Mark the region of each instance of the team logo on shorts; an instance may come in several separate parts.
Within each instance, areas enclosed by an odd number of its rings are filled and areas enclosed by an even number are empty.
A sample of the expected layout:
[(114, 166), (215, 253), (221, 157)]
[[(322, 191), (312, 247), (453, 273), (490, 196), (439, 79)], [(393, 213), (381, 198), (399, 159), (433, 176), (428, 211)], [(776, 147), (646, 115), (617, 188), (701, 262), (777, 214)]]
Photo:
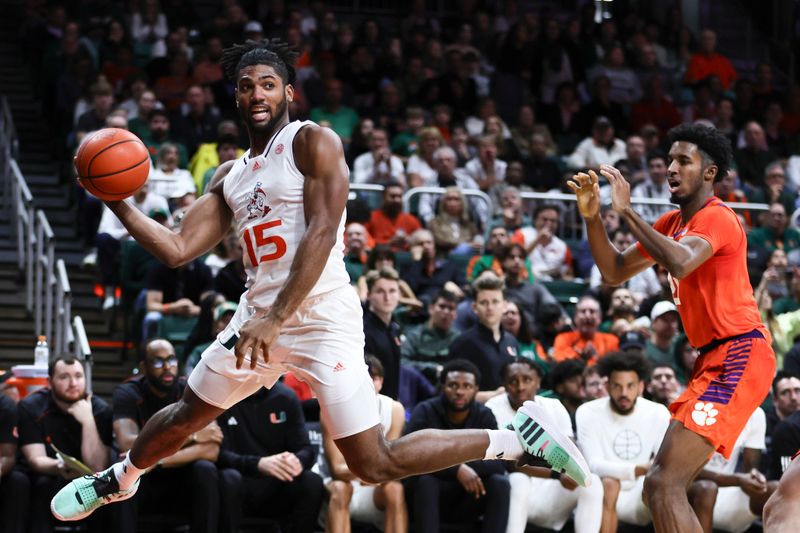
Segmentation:
[(692, 414), (692, 420), (699, 426), (710, 426), (716, 423), (719, 412), (718, 410), (714, 408), (714, 404), (710, 402), (704, 402), (700, 401), (695, 404)]
[(247, 220), (266, 216), (271, 211), (271, 207), (267, 203), (267, 195), (261, 186), (263, 184), (259, 181), (255, 185), (253, 192), (249, 195), (247, 208), (246, 208), (249, 214)]

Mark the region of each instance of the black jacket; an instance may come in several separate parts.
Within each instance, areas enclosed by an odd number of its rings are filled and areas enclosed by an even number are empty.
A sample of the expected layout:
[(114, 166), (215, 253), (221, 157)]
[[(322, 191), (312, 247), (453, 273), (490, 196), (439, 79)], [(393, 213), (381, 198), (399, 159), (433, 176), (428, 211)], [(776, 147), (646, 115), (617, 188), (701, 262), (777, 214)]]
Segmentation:
[(477, 324), (457, 337), (450, 346), (449, 359), (466, 359), (475, 364), (481, 372), (480, 390), (494, 390), (502, 385), (500, 373), (501, 367), (512, 358), (518, 355), (518, 341), (510, 334), (502, 330), (499, 342), (495, 341), (492, 331), (481, 323)]

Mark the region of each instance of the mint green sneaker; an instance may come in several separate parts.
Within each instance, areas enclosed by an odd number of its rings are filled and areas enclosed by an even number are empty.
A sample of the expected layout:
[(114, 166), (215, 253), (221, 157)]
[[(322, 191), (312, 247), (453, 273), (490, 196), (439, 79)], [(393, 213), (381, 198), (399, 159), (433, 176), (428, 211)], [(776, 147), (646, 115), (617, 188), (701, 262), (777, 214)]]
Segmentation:
[(118, 482), (113, 472), (113, 466), (106, 470), (92, 475), (86, 475), (75, 479), (61, 489), (53, 498), (50, 505), (51, 511), (55, 518), (61, 521), (76, 521), (87, 517), (100, 507), (107, 504), (126, 500), (134, 496), (139, 486), (140, 480), (137, 480), (128, 490), (120, 490)]
[(527, 401), (519, 408), (512, 421), (512, 426), (518, 437), (526, 455), (546, 461), (554, 471), (565, 474), (574, 480), (578, 485), (588, 487), (591, 482), (591, 473), (589, 467), (580, 451), (572, 440), (557, 429), (547, 413), (540, 405), (532, 401)]

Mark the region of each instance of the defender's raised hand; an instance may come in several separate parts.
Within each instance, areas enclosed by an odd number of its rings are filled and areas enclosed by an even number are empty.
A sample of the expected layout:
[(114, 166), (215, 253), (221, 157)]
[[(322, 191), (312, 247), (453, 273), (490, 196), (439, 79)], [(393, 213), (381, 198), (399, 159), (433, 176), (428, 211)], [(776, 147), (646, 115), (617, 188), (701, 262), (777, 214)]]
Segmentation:
[(591, 219), (600, 215), (600, 202), (599, 179), (594, 171), (591, 170), (587, 173), (577, 173), (567, 183), (570, 189), (576, 194), (579, 211), (584, 219)]
[(601, 165), (600, 172), (608, 180), (611, 187), (612, 207), (615, 211), (621, 214), (631, 207), (630, 196), (630, 184), (622, 175), (618, 169), (610, 165)]

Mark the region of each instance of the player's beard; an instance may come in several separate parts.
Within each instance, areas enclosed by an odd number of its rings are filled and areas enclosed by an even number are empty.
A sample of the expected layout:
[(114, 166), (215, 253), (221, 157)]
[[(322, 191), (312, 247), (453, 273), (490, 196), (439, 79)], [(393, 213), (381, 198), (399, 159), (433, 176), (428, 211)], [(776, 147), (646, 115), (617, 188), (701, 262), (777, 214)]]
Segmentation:
[(609, 397), (610, 403), (613, 411), (621, 415), (626, 415), (630, 414), (633, 410), (635, 406), (636, 400), (633, 400), (628, 408), (622, 409), (613, 398)]
[(445, 406), (447, 411), (456, 412), (462, 412), (470, 410), (475, 400), (473, 399), (464, 403), (463, 407), (459, 407), (450, 402), (450, 401), (445, 394), (444, 399)]
[(239, 112), (243, 120), (248, 126), (248, 129), (255, 132), (268, 134), (269, 138), (273, 136), (283, 118), (287, 114), (288, 106), (288, 101), (285, 95), (283, 99), (275, 108), (275, 112), (270, 111), (271, 115), (267, 123), (263, 125), (259, 125), (253, 124), (249, 109), (246, 113), (243, 109)]

